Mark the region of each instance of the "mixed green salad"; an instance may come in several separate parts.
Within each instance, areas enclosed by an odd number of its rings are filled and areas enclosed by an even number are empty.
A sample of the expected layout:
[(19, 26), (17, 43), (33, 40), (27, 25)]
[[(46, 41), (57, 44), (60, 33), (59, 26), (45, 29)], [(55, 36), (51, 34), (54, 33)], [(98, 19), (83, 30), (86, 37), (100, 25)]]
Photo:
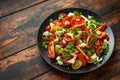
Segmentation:
[(95, 20), (93, 16), (88, 15), (87, 17), (83, 15), (82, 16), (82, 12), (76, 11), (72, 12), (67, 13), (69, 14), (61, 13), (59, 14), (57, 19), (53, 20), (54, 19), (50, 19), (48, 23), (50, 24), (46, 26), (45, 31), (43, 34), (42, 39), (42, 45), (46, 50), (47, 48), (49, 58), (55, 60), (58, 65), (71, 67), (74, 70), (76, 70), (87, 65), (88, 64), (95, 64), (101, 61), (102, 61), (101, 55), (106, 54), (108, 53), (109, 47), (108, 42), (109, 38), (108, 36), (104, 31), (107, 25), (105, 24), (107, 23), (102, 23)]

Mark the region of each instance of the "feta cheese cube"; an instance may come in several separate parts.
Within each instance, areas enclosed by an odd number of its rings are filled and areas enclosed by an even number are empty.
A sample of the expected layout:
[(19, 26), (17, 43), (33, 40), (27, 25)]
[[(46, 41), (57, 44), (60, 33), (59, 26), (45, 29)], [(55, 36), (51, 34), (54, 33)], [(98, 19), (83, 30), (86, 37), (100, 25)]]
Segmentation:
[(46, 31), (42, 34), (45, 36), (49, 36), (51, 34), (47, 31)]
[(70, 12), (70, 14), (69, 12), (67, 16), (71, 17), (74, 16), (74, 13)]
[(84, 47), (88, 45), (84, 43), (82, 43), (78, 45), (81, 47)]
[(67, 61), (70, 63), (73, 64), (75, 63), (75, 58), (73, 58)]
[(97, 36), (98, 35), (101, 35), (101, 31), (96, 31)]
[(52, 27), (56, 25), (54, 23), (50, 23), (51, 28)]
[(69, 21), (65, 21), (65, 23), (64, 23), (66, 26), (70, 24), (70, 22)]

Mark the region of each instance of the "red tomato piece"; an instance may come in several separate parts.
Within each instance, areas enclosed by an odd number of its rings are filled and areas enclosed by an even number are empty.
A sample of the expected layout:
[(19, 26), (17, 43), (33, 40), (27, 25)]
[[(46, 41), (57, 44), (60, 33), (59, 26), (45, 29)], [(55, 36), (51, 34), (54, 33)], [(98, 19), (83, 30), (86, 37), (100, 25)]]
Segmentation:
[(54, 57), (55, 59), (55, 55), (54, 46), (54, 41), (50, 41), (48, 45), (48, 54), (49, 58), (53, 59)]
[(63, 59), (63, 61), (64, 65), (69, 66), (70, 64), (72, 64), (67, 61), (70, 59), (67, 58)]
[(85, 20), (82, 16), (74, 16), (71, 20), (70, 22), (71, 26), (72, 26), (83, 23)]
[(98, 29), (100, 31), (104, 31), (107, 26), (106, 23), (103, 23), (101, 26), (95, 29), (95, 33)]
[(101, 38), (108, 40), (109, 40), (109, 36), (106, 34)]
[(83, 65), (82, 63), (82, 66), (85, 66), (87, 62), (85, 59), (83, 54), (79, 53), (78, 55), (78, 59), (82, 61)]
[(70, 37), (65, 37), (63, 38), (66, 42), (70, 42), (74, 40), (75, 39), (73, 39)]
[(45, 29), (46, 31), (50, 31), (51, 27), (49, 24)]
[(78, 46), (80, 45), (76, 45), (76, 47), (81, 53), (85, 58), (87, 62), (88, 61), (90, 60), (89, 56), (87, 56), (85, 52)]

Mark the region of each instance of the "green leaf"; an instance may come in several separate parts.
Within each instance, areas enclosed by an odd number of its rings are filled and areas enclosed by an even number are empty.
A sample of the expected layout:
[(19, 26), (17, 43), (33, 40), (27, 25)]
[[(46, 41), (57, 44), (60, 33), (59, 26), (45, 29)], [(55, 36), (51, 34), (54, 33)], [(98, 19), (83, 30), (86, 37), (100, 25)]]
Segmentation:
[(55, 45), (55, 51), (58, 52), (61, 47), (60, 45)]
[(83, 15), (82, 14), (82, 12), (74, 11), (74, 15), (77, 16)]
[(51, 23), (55, 20), (51, 19), (50, 18), (49, 23)]
[(105, 54), (107, 54), (109, 50), (109, 46), (105, 40), (102, 44), (102, 52)]
[(62, 20), (63, 18), (63, 16), (58, 16), (58, 20)]
[(73, 28), (72, 31), (73, 35), (77, 35), (80, 30), (79, 28)]
[(42, 48), (43, 46), (46, 50), (48, 46), (46, 42), (42, 42)]

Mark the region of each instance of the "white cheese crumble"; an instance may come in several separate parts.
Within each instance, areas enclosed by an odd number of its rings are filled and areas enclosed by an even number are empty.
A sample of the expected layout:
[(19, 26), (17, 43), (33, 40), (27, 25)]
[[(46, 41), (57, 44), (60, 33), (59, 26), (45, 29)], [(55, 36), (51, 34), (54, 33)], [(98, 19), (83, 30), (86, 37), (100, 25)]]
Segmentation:
[(67, 33), (67, 35), (71, 37), (72, 39), (73, 37), (73, 33)]
[(62, 31), (56, 31), (56, 32), (54, 33), (58, 35), (62, 33)]
[(64, 23), (66, 26), (70, 24), (70, 22), (69, 21), (65, 21), (65, 23)]
[(67, 61), (70, 63), (73, 64), (75, 63), (75, 58), (73, 58)]
[(96, 34), (99, 35), (101, 34), (101, 31), (97, 30), (99, 31), (96, 31)]
[(49, 36), (51, 34), (47, 31), (46, 31), (42, 34), (45, 36)]
[(58, 41), (60, 39), (57, 38), (53, 41)]
[(63, 65), (63, 62), (60, 60), (62, 60), (60, 56), (57, 56), (56, 61), (57, 59), (57, 63), (60, 65)]
[(108, 42), (105, 38), (104, 42), (108, 43)]
[(94, 64), (95, 64), (100, 62), (104, 59), (102, 58), (97, 57), (96, 63), (95, 61)]
[(65, 44), (66, 44), (66, 42), (63, 38), (62, 43)]
[(56, 25), (54, 23), (50, 23), (51, 28), (52, 27)]
[(88, 45), (84, 43), (82, 43), (78, 45), (81, 47), (84, 47)]
[(75, 15), (73, 14), (75, 13), (69, 12), (67, 16), (71, 17)]

